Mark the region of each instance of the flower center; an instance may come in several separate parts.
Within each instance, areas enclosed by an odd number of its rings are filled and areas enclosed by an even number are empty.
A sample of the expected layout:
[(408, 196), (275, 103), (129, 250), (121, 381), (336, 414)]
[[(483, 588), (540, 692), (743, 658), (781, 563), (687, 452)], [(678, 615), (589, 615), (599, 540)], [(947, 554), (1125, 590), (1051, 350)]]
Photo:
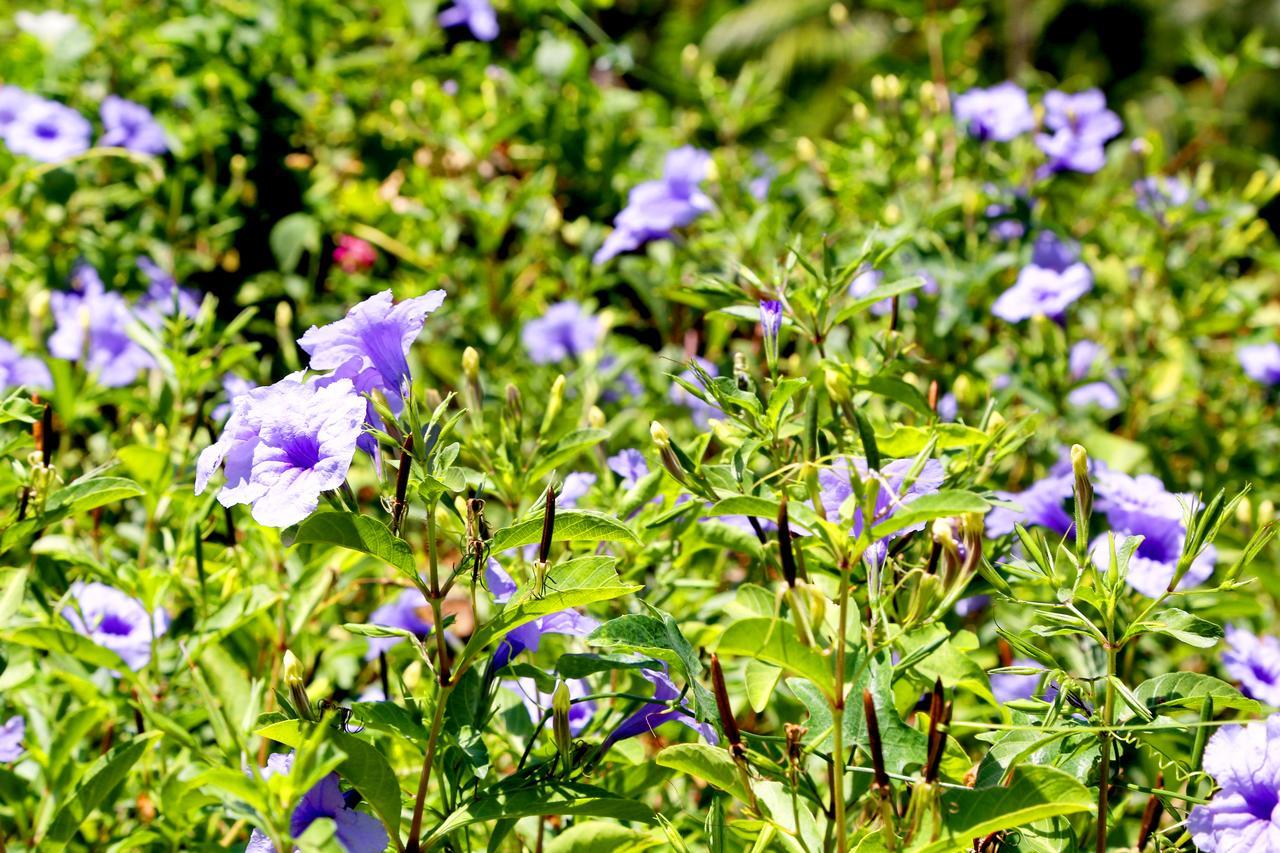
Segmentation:
[(299, 433), (290, 436), (284, 441), (283, 448), (292, 466), (297, 468), (306, 469), (312, 468), (320, 461), (320, 449), (316, 436), (304, 433)]
[(35, 126), (35, 135), (39, 138), (45, 140), (54, 140), (59, 136), (58, 128), (55, 124), (49, 123), (40, 123)]
[(98, 630), (103, 633), (118, 636), (125, 636), (130, 634), (133, 629), (133, 624), (118, 614), (112, 613), (107, 613), (102, 618), (98, 626)]

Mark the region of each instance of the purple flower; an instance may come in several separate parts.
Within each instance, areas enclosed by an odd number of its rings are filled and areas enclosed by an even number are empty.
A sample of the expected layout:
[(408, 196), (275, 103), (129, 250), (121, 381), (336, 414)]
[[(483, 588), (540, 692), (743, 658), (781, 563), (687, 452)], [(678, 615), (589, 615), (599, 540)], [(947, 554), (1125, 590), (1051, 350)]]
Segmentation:
[(1224, 726), (1212, 735), (1205, 749), (1202, 766), (1220, 787), (1209, 803), (1195, 805), (1187, 818), (1187, 828), (1196, 847), (1206, 853), (1243, 853), (1247, 851), (1268, 851), (1280, 849), (1280, 713), (1262, 721)]
[(640, 451), (633, 449), (624, 449), (617, 454), (608, 458), (607, 463), (609, 469), (623, 479), (619, 486), (624, 490), (632, 488), (641, 479), (649, 474), (650, 470), (645, 458)]
[(298, 341), (299, 346), (310, 355), (310, 367), (315, 370), (330, 370), (344, 368), (351, 372), (354, 387), (362, 393), (375, 389), (381, 391), (392, 411), (398, 415), (402, 407), (402, 387), (409, 378), (408, 351), (423, 329), (427, 316), (439, 308), (445, 299), (445, 291), (437, 290), (393, 304), (391, 290), (385, 290), (354, 306), (344, 318), (322, 327), (312, 326)]
[(749, 193), (753, 199), (759, 202), (763, 202), (767, 200), (770, 188), (777, 175), (777, 169), (769, 158), (762, 153), (756, 152), (752, 157), (752, 162), (759, 171), (757, 175), (749, 180), (747, 187)]
[(581, 614), (575, 610), (569, 609), (546, 615), (511, 630), (499, 644), (489, 665), (489, 672), (495, 672), (503, 668), (514, 658), (525, 651), (535, 652), (539, 649), (542, 638), (550, 633), (578, 637), (585, 637), (601, 624), (592, 617)]
[(604, 750), (622, 740), (646, 733), (654, 733), (658, 727), (668, 722), (678, 722), (697, 732), (710, 744), (718, 745), (718, 736), (713, 726), (707, 723), (699, 723), (687, 710), (687, 700), (675, 705), (671, 704), (680, 697), (680, 692), (668, 674), (665, 663), (662, 669), (642, 669), (639, 674), (654, 685), (653, 699), (623, 720), (616, 729), (607, 736), (604, 742)]
[(1091, 473), (1097, 499), (1095, 508), (1106, 514), (1113, 528), (1127, 532), (1145, 534), (1154, 527), (1166, 524), (1181, 525), (1184, 515), (1183, 506), (1177, 495), (1168, 492), (1159, 478), (1145, 474), (1134, 477), (1097, 463)]
[(57, 102), (29, 96), (30, 101), (10, 94), (7, 108), (12, 111), (13, 118), (6, 123), (2, 121), (4, 142), (15, 153), (29, 156), (38, 161), (51, 163), (66, 160), (89, 149), (92, 130), (91, 123), (75, 110)]
[[(373, 816), (357, 811), (354, 806), (360, 799), (351, 792), (345, 796), (341, 790), (339, 776), (335, 773), (329, 773), (303, 796), (293, 812), (290, 822), (290, 835), (296, 838), (304, 834), (313, 822), (326, 817), (334, 822), (336, 838), (347, 853), (382, 853), (391, 840), (381, 822)], [(276, 773), (288, 774), (292, 769), (293, 755), (272, 754), (262, 772), (264, 779)], [(245, 853), (275, 853), (275, 849), (266, 835), (254, 828)]]
[(1036, 142), (1049, 159), (1043, 170), (1048, 173), (1070, 170), (1085, 173), (1096, 173), (1105, 163), (1104, 143), (1120, 133), (1123, 126), (1118, 116), (1107, 108), (1104, 94), (1099, 90), (1093, 89), (1073, 95), (1054, 90), (1047, 93), (1044, 98), (1045, 124), (1052, 134), (1039, 133)]
[(63, 609), (62, 614), (75, 630), (97, 644), (118, 654), (131, 669), (137, 671), (146, 665), (151, 657), (153, 640), (166, 633), (169, 623), (168, 614), (163, 610), (157, 610), (154, 615), (148, 614), (142, 602), (113, 587), (98, 582), (86, 583), (77, 581), (70, 587), (70, 594), (77, 604)]
[(1020, 511), (997, 506), (987, 514), (985, 525), (986, 534), (991, 537), (998, 537), (1013, 533), (1015, 524), (1021, 524), (1025, 527), (1036, 526), (1045, 527), (1059, 534), (1065, 534), (1074, 522), (1062, 504), (1072, 496), (1073, 482), (1071, 475), (1062, 476), (1050, 476), (1036, 482), (1020, 493), (996, 492), (997, 497), (1017, 503), (1021, 507)]
[(981, 141), (1009, 141), (1034, 128), (1035, 120), (1025, 91), (1010, 80), (986, 89), (976, 87), (958, 96), (955, 101), (954, 110), (956, 120), (967, 128), (971, 135)]
[(225, 462), (226, 483), (217, 496), (224, 506), (251, 503), (253, 518), (265, 526), (286, 527), (301, 521), (317, 507), (322, 492), (339, 488), (344, 483), (365, 419), (366, 402), (355, 394), (350, 381), (340, 380), (324, 387), (289, 379), (244, 393), (233, 403), (232, 412), (218, 440), (199, 455), (194, 492), (201, 494), (215, 471)]
[[(676, 404), (690, 408), (692, 421), (701, 429), (706, 429), (711, 418), (724, 416), (722, 410), (717, 406), (692, 393), (678, 383), (672, 383), (668, 393), (669, 399)], [(718, 376), (718, 370), (714, 364), (698, 355), (693, 358), (704, 372), (713, 378)], [(701, 384), (701, 379), (690, 367), (679, 374), (680, 378), (695, 385)]]
[(770, 340), (776, 341), (781, 327), (783, 312), (783, 307), (781, 302), (777, 300), (764, 300), (759, 303), (760, 324), (766, 342)]
[[(518, 694), (529, 713), (531, 720), (536, 724), (552, 706), (552, 694), (539, 691), (536, 680), (531, 677), (522, 677), (517, 679), (508, 679), (500, 682), (502, 686)], [(596, 709), (595, 701), (572, 702), (568, 716), (570, 732), (576, 738), (590, 723)], [(572, 679), (566, 681), (571, 700), (580, 699), (591, 693), (588, 683), (582, 679)]]
[(134, 381), (140, 371), (155, 366), (154, 357), (129, 336), (127, 330), (134, 317), (124, 299), (118, 293), (106, 292), (99, 276), (92, 267), (81, 265), (72, 276), (73, 290), (66, 292), (56, 292), (51, 295), (51, 310), (57, 327), (47, 341), (51, 356), (72, 361), (84, 360), (86, 369), (97, 374), (98, 382), (107, 387), (122, 387)]
[(967, 617), (979, 614), (992, 604), (990, 596), (981, 594), (963, 598), (956, 601), (954, 607), (956, 614), (963, 617)]
[(608, 382), (601, 390), (600, 399), (605, 402), (615, 402), (625, 399), (631, 399), (644, 394), (644, 388), (633, 372), (624, 369), (611, 376), (618, 361), (617, 357), (611, 354), (602, 356), (598, 363), (599, 372), (602, 383)]
[(229, 416), (237, 399), (257, 387), (252, 381), (241, 377), (229, 371), (222, 376), (222, 386), (226, 401), (215, 407), (211, 414), (214, 421), (221, 422)]
[(1257, 382), (1269, 385), (1280, 385), (1280, 343), (1270, 342), (1244, 345), (1237, 349), (1237, 358), (1246, 375)]
[(440, 25), (447, 28), (465, 24), (476, 39), (483, 41), (491, 41), (497, 37), (499, 30), (496, 14), (489, 0), (454, 0), (454, 4), (449, 8), (439, 13), (437, 20)]
[(1067, 402), (1074, 408), (1087, 408), (1095, 406), (1104, 410), (1113, 410), (1119, 408), (1121, 400), (1118, 394), (1109, 383), (1102, 381), (1095, 381), (1080, 386), (1071, 390), (1067, 395)]
[(614, 218), (614, 229), (594, 256), (593, 262), (601, 265), (621, 253), (632, 251), (649, 241), (670, 238), (673, 229), (687, 225), (712, 208), (711, 199), (699, 189), (701, 182), (706, 179), (712, 160), (708, 153), (690, 146), (684, 146), (668, 153), (664, 163), (663, 176), (657, 180), (644, 182), (631, 189), (626, 207)]
[[(1132, 184), (1136, 197), (1136, 204), (1139, 209), (1159, 217), (1168, 209), (1186, 206), (1192, 199), (1192, 187), (1186, 180), (1178, 176), (1150, 175)], [(1194, 204), (1195, 210), (1206, 210), (1207, 204), (1201, 199)]]
[[(914, 459), (902, 459), (883, 462), (879, 471), (871, 471), (863, 457), (838, 457), (832, 466), (819, 472), (820, 499), (828, 519), (839, 518), (841, 506), (853, 496), (849, 470), (850, 463), (867, 488), (877, 488), (873, 525), (887, 519), (919, 497), (938, 491), (945, 476), (945, 470), (941, 460), (927, 459), (915, 479), (907, 484), (907, 476), (914, 465)], [(861, 509), (856, 509), (853, 515), (851, 533), (855, 537), (860, 535), (863, 523)], [(889, 535), (890, 539), (924, 528), (923, 522)]]
[(105, 147), (120, 147), (138, 153), (157, 155), (164, 154), (168, 149), (164, 131), (150, 111), (144, 106), (114, 95), (109, 95), (101, 102), (100, 113), (105, 131), (98, 144)]
[(1063, 239), (1053, 232), (1046, 230), (1038, 233), (1033, 245), (1031, 264), (1060, 273), (1064, 272), (1080, 260), (1079, 247), (1072, 242)]
[(569, 509), (576, 508), (578, 500), (585, 496), (597, 480), (596, 475), (583, 472), (574, 472), (565, 477), (556, 500), (557, 507)]
[[(1143, 537), (1129, 561), (1126, 579), (1130, 587), (1149, 598), (1156, 598), (1165, 593), (1174, 576), (1185, 538), (1185, 531), (1178, 523), (1150, 524), (1141, 531), (1119, 532), (1115, 533), (1115, 548), (1118, 556), (1130, 536), (1139, 535)], [(1179, 591), (1200, 585), (1211, 577), (1216, 559), (1216, 550), (1210, 545), (1194, 561), (1176, 587)], [(1091, 556), (1096, 567), (1104, 571), (1110, 567), (1110, 544), (1107, 536), (1101, 536), (1091, 545)]]
[(1228, 625), (1225, 632), (1228, 649), (1222, 653), (1222, 662), (1228, 674), (1240, 684), (1242, 692), (1247, 696), (1273, 706), (1280, 705), (1280, 640), (1273, 636), (1257, 636), (1245, 629)]
[(180, 287), (172, 276), (147, 257), (140, 257), (137, 261), (137, 266), (149, 282), (148, 290), (136, 307), (135, 312), (142, 321), (152, 328), (163, 327), (164, 318), (179, 316), (194, 319), (198, 313), (200, 305), (200, 297), (194, 290)]
[(940, 420), (947, 422), (952, 422), (956, 420), (958, 413), (958, 401), (954, 393), (948, 392), (938, 398), (936, 412)]
[(53, 387), (52, 377), (46, 365), (40, 359), (30, 356), (23, 356), (7, 341), (0, 338), (0, 390), (21, 386), (37, 390), (46, 390)]
[[(405, 630), (421, 638), (427, 636), (432, 631), (432, 624), (425, 618), (429, 605), (422, 593), (417, 587), (407, 587), (402, 589), (394, 600), (374, 610), (367, 619), (367, 624)], [(397, 636), (390, 637), (366, 637), (368, 648), (365, 656), (366, 660), (370, 660), (402, 642), (404, 638)]]
[(601, 326), (599, 320), (585, 311), (581, 305), (574, 301), (564, 301), (549, 306), (543, 316), (526, 322), (521, 332), (522, 343), (531, 360), (536, 364), (547, 364), (559, 362), (571, 357), (578, 358), (599, 345), (601, 338)]
[(41, 98), (13, 85), (0, 86), (0, 137), (4, 136), (8, 127), (12, 124), (30, 107), (42, 102)]
[(22, 742), (25, 736), (25, 719), (20, 715), (15, 715), (0, 726), (0, 763), (10, 763), (19, 760), (25, 752)]
[(518, 585), (493, 557), (488, 557), (485, 572), (485, 584), (496, 604), (506, 604), (518, 590)]
[(1061, 272), (1031, 264), (1021, 270), (1015, 284), (1000, 295), (992, 306), (992, 314), (1014, 324), (1037, 315), (1043, 315), (1055, 319), (1061, 317), (1067, 308), (1092, 288), (1093, 280), (1089, 268), (1082, 263), (1074, 263)]
[[(1041, 676), (1037, 674), (1026, 674), (997, 672), (988, 675), (993, 695), (1000, 704), (1032, 698), (1034, 696)], [(1010, 666), (1039, 669), (1043, 669), (1042, 665), (1033, 660), (1021, 658), (1011, 661)]]
[(1070, 348), (1068, 357), (1069, 373), (1072, 379), (1077, 380), (1084, 378), (1090, 371), (1098, 358), (1102, 353), (1102, 349), (1095, 341), (1085, 339), (1077, 342)]

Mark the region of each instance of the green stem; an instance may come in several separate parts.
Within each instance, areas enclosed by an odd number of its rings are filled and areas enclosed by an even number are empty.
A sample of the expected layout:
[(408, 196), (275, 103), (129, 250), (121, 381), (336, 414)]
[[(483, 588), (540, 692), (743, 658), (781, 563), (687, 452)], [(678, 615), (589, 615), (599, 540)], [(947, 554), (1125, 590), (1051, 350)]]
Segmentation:
[(408, 842), (405, 848), (406, 853), (418, 853), (419, 848), (426, 794), (428, 789), (437, 744), (442, 726), (444, 709), (454, 685), (439, 685), (426, 752), (418, 786)]
[(847, 560), (842, 560), (840, 565), (841, 577), (838, 601), (838, 627), (835, 654), (835, 675), (836, 695), (833, 702), (833, 726), (832, 785), (837, 851), (844, 853), (847, 849), (847, 837), (843, 778), (845, 763), (843, 738), (845, 653), (847, 630), (847, 614), (850, 589), (849, 579), (850, 567)]
[[(1112, 733), (1109, 728), (1104, 728), (1099, 735), (1101, 750), (1099, 770), (1098, 817), (1096, 844), (1096, 853), (1105, 853), (1106, 849), (1108, 794), (1109, 796), (1110, 754)], [(1103, 713), (1104, 725), (1108, 727), (1113, 723), (1115, 699), (1116, 659), (1116, 650), (1108, 644), (1107, 651), (1107, 669), (1108, 675)]]

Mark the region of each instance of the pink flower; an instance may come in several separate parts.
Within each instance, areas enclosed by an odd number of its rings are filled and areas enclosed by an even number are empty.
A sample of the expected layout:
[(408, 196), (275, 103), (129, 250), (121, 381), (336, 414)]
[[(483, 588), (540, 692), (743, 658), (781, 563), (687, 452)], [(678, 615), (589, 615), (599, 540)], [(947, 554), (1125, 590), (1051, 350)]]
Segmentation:
[(337, 236), (337, 245), (333, 253), (333, 260), (346, 272), (351, 273), (363, 271), (371, 268), (377, 258), (377, 253), (373, 246), (365, 240), (346, 234)]

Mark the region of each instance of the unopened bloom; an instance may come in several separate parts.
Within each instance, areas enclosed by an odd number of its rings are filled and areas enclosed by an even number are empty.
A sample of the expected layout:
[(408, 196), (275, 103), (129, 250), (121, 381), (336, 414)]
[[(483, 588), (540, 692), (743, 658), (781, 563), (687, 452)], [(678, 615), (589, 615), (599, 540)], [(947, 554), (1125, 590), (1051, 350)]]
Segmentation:
[[(366, 624), (405, 630), (421, 638), (427, 636), (432, 631), (432, 623), (428, 620), (429, 604), (420, 590), (416, 586), (403, 588), (394, 600), (375, 609), (368, 617)], [(404, 638), (399, 636), (375, 637), (365, 637), (368, 645), (365, 656), (366, 660), (372, 659), (402, 642)]]
[(602, 333), (600, 320), (590, 314), (576, 301), (564, 301), (549, 306), (543, 316), (526, 322), (521, 332), (521, 341), (531, 361), (537, 364), (547, 364), (559, 362), (569, 358), (578, 358), (596, 347), (600, 342)]
[(711, 156), (704, 151), (685, 145), (668, 153), (664, 163), (663, 175), (660, 179), (641, 183), (631, 190), (626, 207), (614, 218), (614, 229), (594, 256), (593, 263), (604, 263), (621, 253), (633, 251), (649, 241), (669, 238), (676, 228), (687, 225), (712, 208), (711, 200), (699, 187), (706, 178), (711, 165)]
[(367, 270), (373, 266), (377, 258), (377, 252), (371, 244), (360, 238), (345, 233), (336, 237), (336, 246), (332, 254), (333, 259), (346, 273), (353, 273)]
[[(552, 707), (552, 693), (542, 693), (538, 688), (536, 680), (531, 677), (523, 677), (516, 679), (502, 680), (501, 685), (519, 695), (533, 722), (537, 723)], [(571, 703), (568, 714), (569, 732), (576, 737), (585, 729), (592, 719), (596, 706), (594, 701), (580, 701)], [(582, 679), (571, 679), (566, 681), (570, 699), (580, 699), (589, 695), (591, 691), (587, 682)]]
[(57, 327), (47, 341), (50, 354), (58, 358), (83, 362), (88, 371), (96, 374), (99, 383), (107, 387), (120, 387), (133, 382), (139, 372), (155, 365), (154, 357), (128, 335), (128, 328), (135, 318), (123, 297), (118, 293), (106, 291), (100, 278), (92, 267), (81, 265), (73, 275), (73, 290), (51, 294), (51, 310)]
[(142, 602), (113, 587), (97, 582), (86, 583), (77, 581), (70, 587), (70, 594), (76, 603), (63, 609), (62, 614), (75, 630), (99, 645), (115, 652), (133, 670), (139, 670), (147, 664), (151, 657), (153, 640), (166, 633), (169, 623), (169, 616), (163, 609), (149, 615)]
[(25, 155), (42, 162), (59, 162), (84, 152), (89, 148), (92, 129), (90, 122), (77, 111), (58, 102), (30, 96), (31, 100), (25, 100), (12, 119), (3, 125), (3, 140), (14, 153)]
[(1222, 663), (1227, 673), (1240, 684), (1241, 691), (1248, 697), (1273, 706), (1280, 705), (1280, 641), (1274, 636), (1258, 636), (1245, 629), (1228, 625), (1225, 630), (1225, 637), (1228, 648), (1222, 653)]
[(701, 723), (688, 713), (687, 700), (678, 701), (681, 693), (669, 676), (664, 663), (663, 669), (641, 669), (639, 674), (655, 686), (651, 701), (643, 706), (623, 720), (616, 729), (607, 736), (604, 742), (605, 750), (618, 741), (646, 733), (654, 733), (658, 727), (668, 722), (678, 722), (697, 732), (709, 743), (715, 746), (718, 742), (718, 736), (714, 728), (708, 723)]
[(1280, 343), (1269, 342), (1265, 343), (1243, 345), (1237, 349), (1237, 358), (1246, 375), (1257, 382), (1269, 385), (1280, 385)]
[(1274, 714), (1266, 720), (1222, 727), (1211, 736), (1205, 749), (1202, 766), (1220, 787), (1208, 803), (1195, 805), (1188, 816), (1187, 828), (1196, 847), (1206, 853), (1239, 853), (1280, 850), (1280, 714)]
[[(383, 853), (390, 839), (383, 825), (377, 818), (356, 810), (355, 805), (360, 800), (353, 790), (345, 795), (341, 790), (339, 775), (330, 772), (302, 797), (291, 816), (289, 832), (295, 838), (302, 836), (314, 821), (327, 817), (334, 822), (336, 839), (347, 853)], [(290, 773), (293, 765), (293, 754), (272, 754), (268, 759), (268, 767), (261, 771), (264, 779), (275, 773)], [(254, 828), (245, 853), (275, 853), (275, 848), (264, 833)]]
[(0, 728), (0, 763), (9, 763), (19, 760), (25, 752), (22, 742), (25, 736), (25, 719), (20, 715), (13, 715)]
[(98, 144), (104, 147), (121, 147), (133, 152), (155, 155), (164, 154), (168, 149), (164, 131), (151, 112), (144, 106), (114, 95), (109, 95), (101, 102), (100, 113), (105, 131)]
[[(1185, 539), (1185, 530), (1180, 524), (1167, 523), (1148, 525), (1145, 529), (1115, 533), (1115, 548), (1117, 556), (1131, 537), (1140, 535), (1142, 540), (1130, 558), (1126, 578), (1128, 585), (1148, 598), (1157, 598), (1166, 591), (1175, 574)], [(1211, 577), (1216, 559), (1216, 550), (1210, 545), (1193, 562), (1175, 588), (1182, 590), (1200, 585)], [(1110, 543), (1106, 535), (1097, 539), (1091, 547), (1091, 555), (1095, 566), (1104, 571), (1110, 567)]]
[(772, 340), (776, 341), (781, 327), (783, 312), (783, 306), (779, 300), (764, 300), (759, 303), (760, 324), (766, 341)]
[(21, 386), (37, 390), (46, 390), (52, 388), (53, 384), (51, 375), (46, 365), (38, 358), (20, 355), (16, 348), (6, 340), (0, 339), (0, 390)]
[(956, 120), (967, 128), (970, 134), (980, 141), (1009, 141), (1034, 128), (1035, 120), (1025, 91), (1010, 80), (986, 89), (975, 87), (958, 96), (955, 101), (954, 111)]
[(1106, 107), (1105, 97), (1100, 90), (1092, 89), (1075, 95), (1054, 90), (1047, 93), (1044, 98), (1045, 124), (1052, 134), (1040, 133), (1036, 142), (1049, 159), (1043, 170), (1047, 173), (1069, 170), (1085, 173), (1097, 172), (1105, 163), (1104, 143), (1121, 132), (1123, 126), (1118, 116)]
[(439, 13), (437, 20), (442, 27), (452, 27), (465, 24), (476, 39), (483, 41), (491, 41), (497, 37), (499, 30), (496, 14), (489, 0), (454, 0), (454, 4), (449, 8)]
[(321, 387), (289, 379), (247, 392), (233, 403), (232, 412), (218, 440), (198, 456), (195, 491), (200, 495), (215, 471), (225, 463), (226, 482), (217, 497), (224, 506), (251, 503), (253, 518), (265, 526), (286, 527), (305, 519), (317, 506), (322, 492), (337, 489), (344, 483), (363, 426), (366, 405), (346, 379)]

